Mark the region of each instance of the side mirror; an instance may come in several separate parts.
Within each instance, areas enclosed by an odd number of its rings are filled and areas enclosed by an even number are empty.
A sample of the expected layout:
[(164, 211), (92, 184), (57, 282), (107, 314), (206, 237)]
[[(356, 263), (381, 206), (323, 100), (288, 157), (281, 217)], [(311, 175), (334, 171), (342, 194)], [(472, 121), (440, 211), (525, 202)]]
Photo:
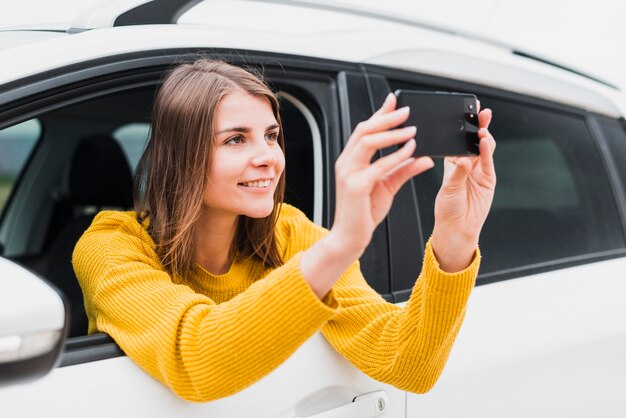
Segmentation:
[(68, 329), (68, 307), (60, 294), (49, 285), (29, 271), (10, 261), (0, 257), (0, 387), (12, 384), (36, 379), (44, 376), (58, 364)]

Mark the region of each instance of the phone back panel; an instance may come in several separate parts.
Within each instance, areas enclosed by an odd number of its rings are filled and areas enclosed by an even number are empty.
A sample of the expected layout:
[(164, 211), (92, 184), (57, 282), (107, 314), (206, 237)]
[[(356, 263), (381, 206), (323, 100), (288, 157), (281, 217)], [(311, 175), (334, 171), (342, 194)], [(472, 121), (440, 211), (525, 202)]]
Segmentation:
[(425, 155), (439, 157), (451, 155), (478, 155), (478, 121), (476, 96), (469, 94), (404, 90), (399, 90), (395, 93), (398, 99), (397, 108), (410, 106), (410, 115), (408, 119), (402, 126), (409, 126), (413, 125), (417, 127), (416, 139), (417, 145), (415, 155), (421, 156)]

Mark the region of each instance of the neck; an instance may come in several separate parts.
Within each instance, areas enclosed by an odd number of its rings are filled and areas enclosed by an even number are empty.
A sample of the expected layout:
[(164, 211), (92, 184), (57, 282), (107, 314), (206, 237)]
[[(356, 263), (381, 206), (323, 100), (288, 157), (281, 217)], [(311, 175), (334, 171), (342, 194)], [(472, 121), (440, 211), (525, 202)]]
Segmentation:
[(232, 261), (229, 254), (231, 246), (235, 238), (235, 234), (237, 230), (238, 216), (228, 216), (210, 215), (204, 211), (203, 212), (196, 227), (195, 236), (195, 262), (211, 273), (217, 275), (224, 274), (229, 271)]

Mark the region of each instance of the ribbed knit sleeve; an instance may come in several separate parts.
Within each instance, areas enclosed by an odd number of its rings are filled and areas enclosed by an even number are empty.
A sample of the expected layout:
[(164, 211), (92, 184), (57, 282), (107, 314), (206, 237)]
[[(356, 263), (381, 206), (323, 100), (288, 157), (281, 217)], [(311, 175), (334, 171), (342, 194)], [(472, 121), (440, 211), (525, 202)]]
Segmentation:
[[(322, 329), (324, 335), (334, 348), (354, 365), (372, 378), (411, 392), (423, 393), (432, 388), (443, 370), (452, 346), (464, 318), (467, 300), (474, 286), (480, 263), (480, 253), (477, 248), (472, 262), (465, 270), (452, 274), (441, 271), (429, 240), (425, 249), (422, 270), (415, 284), (408, 302), (402, 307), (387, 302), (368, 285), (361, 272), (358, 262), (353, 263), (335, 284), (332, 291), (340, 306), (340, 312), (331, 318)], [(303, 213), (292, 207), (287, 207), (284, 211), (291, 236), (288, 240), (293, 251), (303, 250), (328, 232), (308, 220)]]
[(321, 302), (303, 278), (299, 268), (299, 254), (295, 254), (281, 267), (274, 270), (228, 301), (218, 304), (207, 296), (196, 292), (186, 285), (176, 284), (163, 269), (154, 250), (154, 244), (145, 230), (129, 213), (102, 212), (78, 242), (73, 255), (74, 268), (83, 290), (91, 332), (100, 331), (108, 333), (120, 346), (128, 356), (151, 375), (173, 389), (180, 396), (191, 401), (204, 401), (225, 397), (241, 390), (265, 376), (283, 362), (305, 341), (338, 312), (338, 306), (332, 294)]
[(442, 372), (453, 343), (464, 317), (467, 300), (474, 285), (480, 261), (480, 255), (477, 249), (472, 263), (463, 271), (451, 275), (440, 269), (429, 241), (426, 248), (422, 271), (414, 286), (409, 300), (404, 307), (388, 303), (367, 285), (356, 262), (334, 286), (335, 295), (341, 306), (341, 311), (326, 324), (322, 331), (331, 344), (354, 365), (372, 378), (410, 392), (423, 393), (431, 389)]

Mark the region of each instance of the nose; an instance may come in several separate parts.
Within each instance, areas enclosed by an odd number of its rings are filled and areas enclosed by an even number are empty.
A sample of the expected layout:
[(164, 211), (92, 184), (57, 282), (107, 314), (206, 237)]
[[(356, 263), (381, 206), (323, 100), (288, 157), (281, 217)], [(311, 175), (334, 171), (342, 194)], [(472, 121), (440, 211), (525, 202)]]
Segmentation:
[(258, 141), (258, 145), (254, 147), (254, 154), (251, 160), (252, 164), (257, 167), (269, 167), (274, 166), (277, 162), (277, 151), (275, 148), (278, 146), (269, 144), (263, 139), (262, 141)]

